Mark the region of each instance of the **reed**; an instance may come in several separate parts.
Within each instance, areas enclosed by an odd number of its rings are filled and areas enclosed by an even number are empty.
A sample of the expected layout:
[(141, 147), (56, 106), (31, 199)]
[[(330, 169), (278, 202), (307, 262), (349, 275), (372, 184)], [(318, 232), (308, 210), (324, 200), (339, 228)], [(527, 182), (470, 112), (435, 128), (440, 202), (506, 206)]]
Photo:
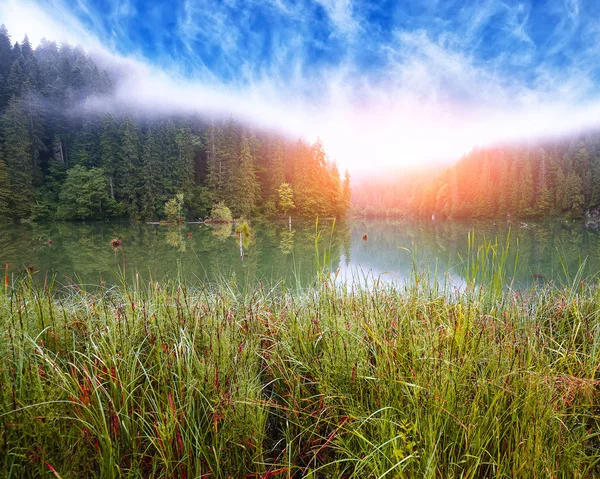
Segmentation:
[[(375, 477), (472, 478), (597, 477), (600, 473), (599, 409), (600, 321), (599, 284), (576, 277), (567, 285), (548, 284), (523, 292), (506, 287), (509, 247), (486, 242), (464, 261), (467, 289), (455, 289), (424, 274), (403, 285), (339, 286), (323, 275), (317, 285), (302, 291), (258, 287), (240, 292), (225, 286), (191, 290), (184, 282), (142, 283), (92, 291), (76, 290), (66, 295), (28, 279), (10, 285), (0, 299), (0, 466), (3, 477), (145, 477), (218, 478)], [(316, 253), (319, 267), (328, 259), (320, 252)]]

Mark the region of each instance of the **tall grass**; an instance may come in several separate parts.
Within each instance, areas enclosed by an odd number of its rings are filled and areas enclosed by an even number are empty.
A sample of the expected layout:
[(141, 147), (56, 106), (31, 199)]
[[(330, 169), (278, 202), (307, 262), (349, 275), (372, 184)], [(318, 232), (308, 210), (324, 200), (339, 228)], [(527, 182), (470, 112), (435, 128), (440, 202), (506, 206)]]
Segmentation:
[(471, 271), (467, 283), (481, 279), (486, 287), (448, 294), (447, 286), (417, 281), (397, 287), (376, 284), (370, 288), (333, 285), (327, 278), (304, 293), (257, 289), (240, 294), (231, 289), (189, 290), (183, 282), (149, 283), (92, 292), (76, 291), (66, 296), (28, 280), (11, 286), (0, 298), (0, 469), (6, 478), (35, 477), (293, 478), (299, 477), (422, 478), (596, 477), (600, 474), (599, 405), (600, 325), (600, 294), (597, 286), (578, 279), (567, 288), (548, 285), (526, 292), (511, 291), (498, 282), (506, 273), (505, 251), (486, 243), (466, 264)]

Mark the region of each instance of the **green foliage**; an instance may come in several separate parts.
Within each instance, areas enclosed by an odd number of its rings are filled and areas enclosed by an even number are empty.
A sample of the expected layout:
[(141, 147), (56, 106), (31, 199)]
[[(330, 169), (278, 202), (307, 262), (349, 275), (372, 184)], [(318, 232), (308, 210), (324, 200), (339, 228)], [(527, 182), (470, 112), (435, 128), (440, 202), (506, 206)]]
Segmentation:
[(550, 191), (548, 187), (543, 186), (539, 196), (536, 203), (536, 208), (535, 208), (537, 216), (541, 217), (545, 217), (549, 215), (551, 211), (552, 207), (552, 196)]
[(277, 216), (277, 208), (274, 200), (270, 199), (263, 204), (262, 215), (267, 218), (273, 218)]
[(119, 161), (115, 182), (116, 197), (123, 202), (129, 215), (135, 217), (139, 214), (139, 204), (137, 194), (139, 190), (139, 176), (135, 174), (140, 166), (140, 153), (141, 147), (140, 143), (139, 130), (137, 126), (131, 117), (126, 117), (120, 128), (120, 138)]
[(33, 221), (37, 221), (52, 220), (53, 218), (53, 213), (50, 207), (47, 203), (39, 202), (35, 202), (31, 207), (30, 219)]
[(277, 191), (279, 196), (279, 208), (286, 214), (295, 208), (295, 205), (293, 199), (293, 191), (291, 186), (287, 183), (282, 183), (279, 187)]
[(148, 129), (145, 140), (142, 159), (142, 180), (140, 204), (142, 217), (148, 219), (153, 219), (157, 217), (165, 199), (161, 168), (161, 162), (158, 142), (156, 140), (152, 129)]
[(425, 217), (450, 215), (454, 218), (490, 218), (509, 215), (519, 218), (535, 217), (540, 218), (555, 215), (566, 215), (577, 218), (583, 216), (585, 212), (600, 208), (600, 144), (597, 132), (572, 143), (560, 140), (551, 151), (537, 146), (528, 148), (517, 146), (474, 150), (452, 167), (418, 186), (416, 197), (421, 208), (416, 208), (414, 200), (408, 200), (410, 213)]
[(228, 207), (222, 202), (221, 202), (211, 208), (210, 221), (217, 223), (228, 223), (232, 222), (233, 218), (232, 214)]
[(116, 204), (110, 197), (108, 184), (103, 168), (87, 168), (78, 164), (67, 172), (67, 177), (60, 192), (60, 201), (56, 215), (58, 219), (69, 220), (101, 219), (113, 216), (115, 212)]
[[(0, 216), (8, 216), (15, 221), (53, 216), (59, 206), (59, 196), (68, 172), (77, 165), (87, 169), (102, 168), (106, 179), (113, 213), (136, 219), (158, 219), (162, 216), (164, 204), (180, 191), (185, 195), (184, 212), (193, 217), (207, 217), (212, 204), (223, 202), (236, 217), (255, 215), (268, 200), (276, 201), (278, 186), (287, 181), (295, 191), (303, 191), (303, 199), (298, 210), (301, 215), (342, 215), (348, 207), (341, 192), (339, 175), (334, 164), (329, 162), (320, 141), (312, 147), (300, 142), (296, 148), (281, 137), (246, 130), (232, 119), (208, 126), (192, 117), (170, 116), (143, 117), (102, 115), (87, 110), (77, 117), (72, 114), (90, 98), (101, 98), (110, 94), (120, 75), (116, 69), (103, 70), (79, 47), (43, 42), (34, 50), (27, 39), (12, 44), (6, 28), (0, 27), (0, 143)], [(60, 215), (78, 218), (68, 206), (60, 204)], [(106, 217), (106, 211), (96, 211), (92, 217)]]
[(259, 196), (259, 186), (255, 172), (255, 164), (250, 145), (250, 140), (244, 132), (241, 137), (239, 161), (234, 170), (234, 175), (232, 180), (234, 184), (233, 189), (230, 208), (236, 217), (247, 217), (252, 213), (256, 206)]
[(13, 97), (1, 119), (2, 137), (4, 141), (2, 151), (4, 160), (8, 168), (10, 185), (9, 206), (11, 216), (16, 220), (21, 220), (28, 217), (33, 199), (32, 165), (31, 148), (32, 143), (28, 132), (26, 115), (19, 100)]
[(208, 188), (204, 186), (197, 185), (186, 188), (185, 197), (185, 207), (187, 210), (190, 217), (195, 218), (204, 218), (209, 215), (213, 201), (212, 196)]
[(248, 222), (245, 219), (241, 224), (237, 225), (235, 232), (238, 239), (238, 241), (241, 236), (243, 248), (247, 248), (252, 245), (255, 241), (254, 233)]
[(5, 219), (10, 217), (10, 210), (9, 206), (10, 194), (10, 185), (8, 168), (7, 167), (1, 156), (0, 157), (0, 219)]
[(180, 193), (175, 196), (167, 201), (164, 206), (164, 213), (167, 221), (174, 222), (180, 222), (184, 221), (183, 212), (184, 199), (184, 195)]
[[(352, 290), (324, 281), (300, 294), (257, 287), (239, 295), (224, 286), (199, 290), (180, 283), (153, 283), (67, 294), (25, 280), (0, 296), (0, 356), (0, 429), (2, 433), (0, 467), (18, 477), (323, 477), (374, 478), (598, 477), (600, 473), (598, 439), (598, 337), (600, 301), (596, 285), (578, 280), (566, 290), (550, 285), (523, 295), (492, 286), (505, 272), (506, 251), (489, 242), (479, 248), (474, 241), (467, 263), (470, 289), (444, 292), (427, 271), (402, 287), (374, 286)], [(165, 235), (174, 248), (186, 248), (180, 229), (171, 227)], [(282, 250), (294, 247), (292, 233), (282, 240)], [(477, 276), (493, 287), (472, 288)]]

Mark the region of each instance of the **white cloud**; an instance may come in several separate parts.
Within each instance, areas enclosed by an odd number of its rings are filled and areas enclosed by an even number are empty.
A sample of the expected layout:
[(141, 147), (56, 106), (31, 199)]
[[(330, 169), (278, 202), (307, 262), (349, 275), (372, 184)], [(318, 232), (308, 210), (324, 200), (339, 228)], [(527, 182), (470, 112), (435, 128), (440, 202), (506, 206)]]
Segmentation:
[(81, 45), (87, 49), (98, 49), (102, 47), (99, 41), (87, 32), (77, 20), (68, 12), (54, 4), (50, 10), (42, 10), (37, 3), (31, 0), (1, 0), (0, 5), (0, 22), (5, 24), (13, 41), (21, 41), (26, 34), (34, 46), (44, 38), (51, 40)]
[(353, 14), (352, 0), (316, 0), (326, 11), (330, 19), (335, 26), (338, 32), (343, 35), (347, 35), (351, 36), (355, 34), (358, 28), (358, 23)]

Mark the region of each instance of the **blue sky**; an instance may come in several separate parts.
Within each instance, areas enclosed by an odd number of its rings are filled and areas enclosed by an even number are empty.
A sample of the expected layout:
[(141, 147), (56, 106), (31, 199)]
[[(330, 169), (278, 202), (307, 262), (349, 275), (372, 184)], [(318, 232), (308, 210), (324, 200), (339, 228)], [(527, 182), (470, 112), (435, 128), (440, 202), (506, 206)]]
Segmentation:
[(132, 72), (114, 101), (123, 104), (133, 101), (167, 109), (195, 109), (239, 116), (310, 139), (321, 136), (340, 164), (359, 169), (367, 154), (371, 160), (389, 166), (454, 158), (476, 145), (570, 131), (594, 125), (600, 113), (600, 6), (597, 0), (368, 1), (364, 0), (189, 0), (185, 1), (125, 0), (0, 0), (0, 19), (17, 40), (26, 32), (35, 43), (42, 37), (81, 44), (115, 62), (123, 62)]

